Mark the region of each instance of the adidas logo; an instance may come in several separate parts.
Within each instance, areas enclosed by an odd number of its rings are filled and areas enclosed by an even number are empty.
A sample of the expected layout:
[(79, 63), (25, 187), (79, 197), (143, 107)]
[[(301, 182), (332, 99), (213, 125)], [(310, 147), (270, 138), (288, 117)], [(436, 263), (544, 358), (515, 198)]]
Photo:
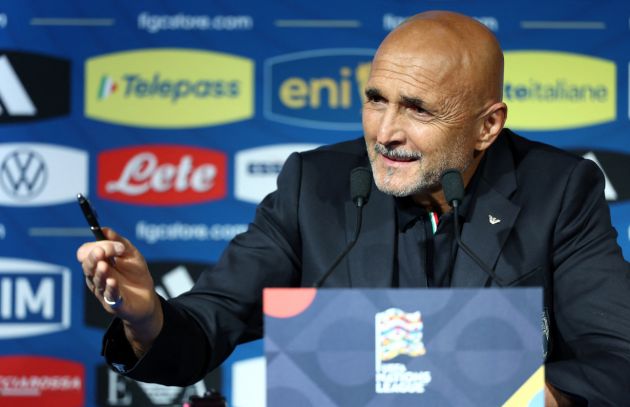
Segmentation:
[(37, 110), (6, 55), (0, 56), (0, 115), (8, 114), (15, 116), (32, 116), (36, 114)]
[(32, 121), (69, 114), (70, 108), (70, 62), (64, 59), (20, 51), (6, 51), (0, 50), (0, 124), (6, 123)]

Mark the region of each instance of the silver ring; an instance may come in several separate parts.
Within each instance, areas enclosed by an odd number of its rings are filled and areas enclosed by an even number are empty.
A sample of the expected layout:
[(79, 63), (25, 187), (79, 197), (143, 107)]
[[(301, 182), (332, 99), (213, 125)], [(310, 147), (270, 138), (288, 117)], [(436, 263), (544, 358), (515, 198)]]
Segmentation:
[(112, 300), (106, 297), (108, 296), (104, 295), (103, 294), (103, 298), (106, 304), (107, 304), (112, 308), (114, 309), (118, 307), (123, 303), (123, 300), (122, 296), (119, 296), (116, 300)]

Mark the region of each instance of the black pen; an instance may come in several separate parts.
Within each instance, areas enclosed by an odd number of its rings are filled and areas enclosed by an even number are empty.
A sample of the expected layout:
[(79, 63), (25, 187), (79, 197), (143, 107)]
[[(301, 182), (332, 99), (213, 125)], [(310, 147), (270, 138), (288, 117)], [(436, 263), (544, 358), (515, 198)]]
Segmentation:
[(81, 193), (77, 194), (77, 199), (82, 211), (85, 218), (86, 219), (91, 231), (94, 236), (96, 240), (107, 240), (103, 233), (97, 218), (96, 212), (94, 211), (87, 198), (85, 198)]

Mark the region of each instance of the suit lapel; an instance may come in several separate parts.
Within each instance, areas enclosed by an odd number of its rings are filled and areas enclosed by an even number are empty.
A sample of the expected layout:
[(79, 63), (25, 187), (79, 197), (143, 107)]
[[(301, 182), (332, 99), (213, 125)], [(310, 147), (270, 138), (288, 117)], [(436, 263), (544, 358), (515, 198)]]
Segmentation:
[[(483, 183), (484, 191), (477, 197), (472, 215), (468, 221), (464, 223), (462, 230), (462, 241), (489, 267), (493, 269), (505, 242), (511, 231), (520, 209), (505, 198), (500, 194)], [(489, 276), (465, 253), (460, 248), (457, 255), (452, 278), (452, 286), (486, 286), (489, 282)], [(477, 187), (482, 189), (482, 184)], [(497, 273), (498, 278), (502, 277)]]
[[(462, 228), (462, 241), (490, 268), (494, 268), (505, 243), (510, 234), (521, 208), (507, 199), (514, 191), (517, 186), (513, 160), (507, 144), (509, 133), (504, 132), (495, 143), (487, 155), (481, 178), (466, 220)], [(483, 286), (492, 285), (489, 276), (462, 250), (458, 250), (451, 282), (452, 286)], [(497, 275), (500, 279), (501, 275), (498, 270)]]
[[(393, 275), (395, 240), (395, 210), (393, 197), (381, 193), (373, 183), (371, 194), (367, 204), (363, 208), (361, 231), (357, 243), (348, 256), (350, 287), (391, 287)], [(346, 227), (346, 236), (348, 243), (352, 238), (354, 233), (356, 220), (356, 207), (352, 202), (348, 202), (345, 207)]]

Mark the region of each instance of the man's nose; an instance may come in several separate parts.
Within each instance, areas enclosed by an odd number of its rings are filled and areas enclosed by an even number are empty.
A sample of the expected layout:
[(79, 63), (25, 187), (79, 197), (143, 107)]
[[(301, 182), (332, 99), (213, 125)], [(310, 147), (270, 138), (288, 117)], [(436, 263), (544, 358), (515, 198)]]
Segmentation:
[(393, 143), (395, 144), (404, 140), (405, 133), (402, 126), (403, 119), (400, 115), (400, 112), (394, 106), (390, 106), (383, 114), (380, 121), (377, 136), (377, 142), (384, 145), (389, 145)]

